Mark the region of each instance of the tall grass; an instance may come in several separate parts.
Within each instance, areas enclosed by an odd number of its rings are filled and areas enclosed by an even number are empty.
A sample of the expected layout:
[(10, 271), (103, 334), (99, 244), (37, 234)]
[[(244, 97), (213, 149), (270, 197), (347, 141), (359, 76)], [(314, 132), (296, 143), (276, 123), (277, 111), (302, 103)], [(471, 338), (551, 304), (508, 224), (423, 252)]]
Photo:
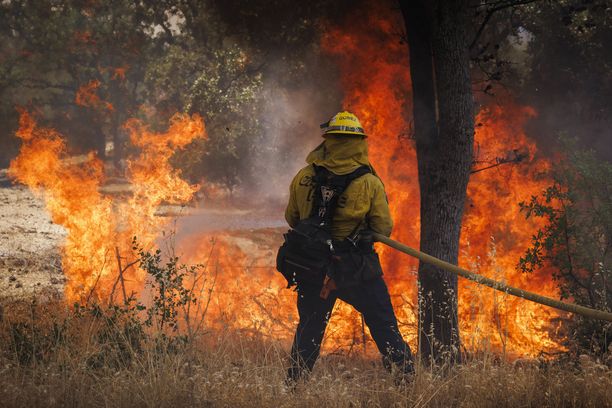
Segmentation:
[(219, 407), (389, 407), (394, 406), (437, 407), (603, 407), (612, 405), (612, 372), (605, 362), (600, 363), (584, 356), (577, 361), (552, 362), (534, 361), (505, 362), (491, 355), (478, 357), (444, 371), (419, 368), (412, 383), (397, 385), (379, 361), (357, 356), (323, 355), (309, 380), (290, 390), (283, 385), (289, 345), (228, 329), (205, 332), (181, 341), (171, 333), (162, 335), (154, 328), (139, 327), (132, 314), (103, 307), (83, 309), (76, 313), (61, 303), (40, 305), (22, 302), (5, 305), (0, 328), (0, 407), (83, 407), (189, 407), (194, 406)]

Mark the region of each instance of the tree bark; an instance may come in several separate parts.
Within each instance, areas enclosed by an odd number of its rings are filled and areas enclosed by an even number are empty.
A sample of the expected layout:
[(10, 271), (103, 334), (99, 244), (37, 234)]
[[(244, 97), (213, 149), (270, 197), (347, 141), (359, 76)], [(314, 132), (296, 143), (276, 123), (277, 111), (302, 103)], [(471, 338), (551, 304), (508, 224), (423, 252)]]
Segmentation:
[[(472, 162), (474, 125), (473, 120), (473, 100), (471, 90), (467, 36), (467, 0), (455, 0), (428, 2), (400, 0), (400, 7), (404, 16), (410, 52), (410, 67), (413, 86), (414, 124), (416, 143), (421, 201), (421, 224), (420, 245), (421, 251), (454, 264), (458, 261), (459, 240), (467, 186)], [(457, 310), (457, 277), (441, 269), (421, 262), (419, 266), (419, 348), (422, 358), (427, 362), (457, 362), (460, 358), (460, 341)]]

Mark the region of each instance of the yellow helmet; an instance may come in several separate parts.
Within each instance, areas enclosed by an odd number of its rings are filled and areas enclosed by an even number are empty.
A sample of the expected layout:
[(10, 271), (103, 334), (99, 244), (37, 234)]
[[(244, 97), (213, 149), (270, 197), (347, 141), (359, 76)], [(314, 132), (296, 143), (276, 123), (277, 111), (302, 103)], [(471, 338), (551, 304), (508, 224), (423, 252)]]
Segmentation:
[(324, 129), (323, 137), (328, 134), (346, 134), (367, 137), (359, 120), (354, 114), (347, 111), (343, 111), (338, 113), (327, 122), (320, 125), (321, 129)]

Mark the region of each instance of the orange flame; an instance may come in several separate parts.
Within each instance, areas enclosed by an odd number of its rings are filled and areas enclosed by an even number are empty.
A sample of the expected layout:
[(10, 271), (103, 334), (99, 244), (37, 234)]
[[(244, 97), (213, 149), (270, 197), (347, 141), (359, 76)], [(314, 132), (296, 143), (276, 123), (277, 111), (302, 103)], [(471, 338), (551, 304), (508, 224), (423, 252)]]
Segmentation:
[[(23, 142), (19, 156), (11, 162), (9, 173), (12, 178), (25, 184), (43, 197), (54, 222), (66, 227), (67, 237), (63, 247), (63, 268), (68, 281), (65, 291), (66, 300), (74, 301), (94, 295), (101, 299), (108, 299), (118, 279), (114, 248), (129, 249), (132, 236), (137, 236), (142, 244), (149, 245), (166, 225), (168, 220), (155, 216), (155, 210), (161, 202), (184, 203), (190, 200), (197, 187), (191, 186), (181, 179), (178, 171), (171, 169), (168, 161), (175, 148), (183, 147), (194, 139), (205, 135), (204, 124), (199, 116), (175, 115), (168, 131), (164, 133), (151, 133), (138, 121), (131, 121), (127, 124), (133, 144), (142, 148), (140, 155), (128, 160), (129, 171), (128, 178), (133, 188), (133, 195), (128, 201), (116, 201), (101, 194), (99, 190), (105, 179), (102, 162), (91, 153), (85, 162), (76, 165), (68, 157), (65, 143), (61, 135), (54, 130), (39, 127), (27, 112), (21, 111), (20, 127), (16, 134)], [(139, 291), (144, 283), (141, 271), (131, 270), (125, 277), (128, 294), (132, 291)]]
[[(363, 20), (369, 29), (347, 29), (336, 25), (324, 34), (322, 48), (337, 59), (345, 92), (344, 105), (362, 119), (369, 136), (371, 161), (386, 184), (395, 224), (394, 237), (416, 248), (419, 243), (419, 194), (415, 151), (408, 136), (410, 132), (411, 88), (406, 47), (396, 40), (391, 17), (378, 12)], [(473, 175), (468, 188), (468, 199), (462, 234), (460, 264), (487, 276), (550, 296), (557, 296), (555, 285), (547, 272), (529, 275), (519, 274), (514, 267), (538, 225), (534, 220), (526, 221), (520, 213), (518, 203), (541, 191), (549, 182), (540, 176), (551, 165), (544, 159), (534, 159), (538, 149), (522, 129), (526, 121), (536, 113), (531, 108), (518, 106), (509, 100), (503, 107), (491, 106), (481, 109), (477, 117), (476, 144), (479, 148), (478, 159), (492, 162), (514, 150), (525, 152), (532, 159), (515, 165), (499, 166)], [(210, 236), (190, 236), (180, 245), (185, 259), (214, 265), (216, 279), (208, 319), (210, 325), (231, 326), (244, 332), (268, 335), (290, 341), (297, 322), (294, 293), (284, 289), (285, 283), (269, 264), (281, 239), (277, 230), (263, 230), (254, 232), (226, 232), (213, 244)], [(466, 281), (460, 281), (459, 313), (463, 343), (469, 351), (493, 350), (515, 356), (530, 356), (562, 349), (556, 334), (558, 313), (542, 306), (499, 294)], [(387, 281), (402, 332), (415, 348), (418, 336), (417, 308), (416, 261), (391, 249), (380, 246)], [(338, 302), (331, 318), (323, 348), (328, 352), (375, 350), (359, 315), (348, 305)]]
[[(35, 190), (42, 191), (53, 221), (66, 227), (68, 234), (63, 257), (64, 269), (69, 281), (66, 290), (67, 299), (76, 300), (96, 289), (97, 296), (108, 297), (117, 281), (114, 247), (126, 248), (134, 235), (146, 244), (156, 239), (168, 220), (155, 216), (159, 206), (165, 203), (185, 203), (191, 199), (198, 186), (187, 184), (169, 162), (173, 152), (206, 133), (200, 117), (174, 116), (167, 132), (154, 133), (134, 119), (125, 124), (132, 143), (141, 153), (127, 160), (132, 195), (126, 200), (115, 200), (100, 193), (99, 188), (105, 181), (102, 163), (92, 154), (84, 164), (70, 164), (62, 136), (52, 130), (38, 127), (27, 113), (22, 111), (18, 136), (24, 141), (20, 154), (11, 164), (10, 175)], [(417, 248), (420, 227), (418, 182), (415, 151), (410, 140), (411, 88), (407, 48), (397, 40), (394, 18), (389, 11), (379, 7), (363, 18), (359, 27), (335, 25), (327, 30), (322, 39), (322, 49), (336, 59), (341, 73), (345, 107), (360, 116), (369, 135), (370, 159), (386, 185), (395, 223), (394, 238)], [(515, 266), (538, 225), (534, 220), (525, 221), (518, 210), (518, 203), (541, 191), (550, 182), (539, 175), (551, 166), (545, 159), (537, 159), (537, 146), (523, 131), (524, 124), (536, 112), (508, 101), (502, 107), (493, 105), (481, 109), (477, 118), (476, 142), (479, 160), (493, 161), (515, 149), (526, 152), (531, 159), (515, 165), (504, 165), (473, 174), (469, 186), (462, 234), (460, 264), (487, 276), (549, 296), (558, 296), (554, 283), (546, 271), (526, 276), (515, 271)], [(291, 340), (296, 322), (295, 293), (284, 289), (284, 280), (270, 264), (281, 238), (277, 229), (235, 232), (225, 232), (213, 243), (210, 233), (186, 237), (178, 246), (184, 261), (206, 262), (209, 278), (198, 290), (205, 296), (213, 291), (208, 311), (208, 325), (229, 325), (244, 332)], [(561, 349), (556, 335), (558, 314), (544, 307), (498, 294), (465, 281), (460, 281), (460, 314), (463, 344), (471, 351), (486, 349), (528, 356)], [(385, 247), (380, 248), (385, 274), (402, 332), (414, 348), (418, 339), (417, 316), (416, 261)], [(373, 348), (358, 313), (339, 301), (331, 319), (324, 348), (328, 351)], [(101, 106), (96, 93), (99, 83), (92, 82), (76, 95), (87, 106)], [(139, 270), (127, 277), (128, 290), (140, 290), (144, 278)]]
[[(419, 226), (419, 197), (415, 150), (405, 136), (410, 130), (411, 87), (407, 48), (397, 40), (394, 27), (399, 23), (382, 8), (368, 15), (365, 22), (369, 29), (335, 26), (326, 32), (322, 41), (323, 49), (336, 58), (340, 67), (345, 94), (344, 105), (362, 118), (368, 133), (372, 162), (386, 184), (395, 224), (394, 238), (418, 248)], [(460, 264), (488, 276), (553, 297), (558, 295), (550, 275), (522, 275), (514, 269), (516, 264), (538, 226), (532, 219), (528, 223), (520, 212), (518, 203), (541, 191), (550, 181), (537, 177), (550, 166), (545, 159), (534, 159), (526, 163), (495, 168), (472, 175), (468, 190), (468, 201), (462, 232)], [(463, 280), (460, 284), (459, 316), (464, 343), (470, 349), (490, 348), (520, 355), (534, 355), (541, 351), (553, 351), (562, 348), (552, 334), (558, 328), (556, 312), (538, 305), (496, 294), (492, 290), (480, 288)], [(514, 149), (526, 151), (532, 159), (538, 153), (534, 142), (525, 135), (522, 128), (527, 119), (535, 114), (533, 109), (508, 102), (503, 106), (483, 107), (476, 120), (483, 125), (476, 129), (475, 142), (480, 148), (479, 157), (493, 159), (505, 156)], [(415, 261), (387, 248), (381, 248), (383, 263), (392, 296), (404, 334), (415, 344), (417, 339)]]
[(44, 196), (46, 207), (52, 217), (53, 222), (64, 226), (68, 233), (63, 250), (63, 267), (70, 282), (66, 290), (66, 297), (73, 300), (79, 288), (92, 288), (98, 276), (105, 278), (110, 272), (109, 263), (111, 258), (108, 246), (99, 244), (113, 242), (112, 202), (100, 195), (99, 189), (103, 175), (103, 164), (91, 154), (85, 163), (73, 165), (66, 161), (66, 145), (60, 134), (51, 129), (39, 128), (32, 117), (23, 110), (20, 116), (20, 127), (16, 134), (23, 142), (19, 156), (10, 163), (9, 175)]
[(75, 98), (75, 102), (77, 105), (94, 108), (95, 109), (104, 109), (111, 112), (115, 110), (112, 104), (106, 101), (102, 101), (96, 93), (101, 84), (99, 80), (92, 80), (86, 84), (81, 86), (76, 93)]
[(169, 161), (176, 149), (181, 149), (197, 138), (205, 136), (204, 123), (200, 117), (196, 115), (191, 119), (186, 115), (177, 114), (171, 119), (168, 131), (164, 133), (155, 133), (150, 131), (139, 121), (135, 119), (129, 120), (125, 126), (129, 133), (132, 144), (142, 150), (139, 156), (128, 159), (128, 172), (127, 176), (132, 185), (133, 195), (126, 204), (127, 208), (123, 211), (127, 216), (128, 230), (139, 238), (153, 238), (158, 230), (159, 219), (155, 215), (159, 205), (163, 203), (178, 204), (189, 202), (200, 186), (190, 185), (180, 177), (180, 171), (172, 167)]
[[(418, 248), (419, 229), (419, 198), (415, 152), (408, 137), (411, 90), (406, 49), (393, 38), (393, 26), (386, 17), (371, 17), (367, 22), (371, 29), (354, 33), (339, 26), (329, 30), (323, 38), (323, 48), (336, 57), (340, 66), (345, 93), (345, 106), (359, 115), (368, 130), (371, 159), (386, 184), (396, 226), (394, 237)], [(178, 245), (184, 261), (207, 263), (209, 279), (201, 291), (212, 295), (206, 325), (239, 329), (245, 334), (254, 333), (290, 341), (297, 321), (294, 292), (285, 290), (285, 282), (270, 264), (281, 238), (278, 229), (222, 233), (214, 242), (211, 234), (188, 236)], [(523, 275), (515, 272), (515, 265), (537, 224), (525, 221), (518, 210), (518, 203), (544, 188), (548, 181), (538, 176), (550, 166), (546, 160), (533, 160), (517, 165), (502, 166), (474, 174), (469, 185), (467, 211), (464, 221), (460, 264), (490, 277), (551, 296), (557, 295), (554, 284), (546, 274)], [(561, 348), (554, 334), (557, 313), (540, 306), (498, 294), (462, 280), (460, 286), (460, 313), (463, 343), (470, 351), (486, 350), (504, 351), (512, 355), (534, 356), (541, 351), (553, 351)], [(478, 159), (493, 161), (515, 149), (527, 152), (532, 159), (537, 153), (536, 145), (522, 131), (524, 123), (536, 113), (532, 109), (507, 102), (504, 107), (492, 106), (482, 109), (477, 118), (476, 143), (479, 147)], [(416, 262), (406, 256), (380, 246), (388, 284), (403, 333), (414, 347), (417, 340)], [(326, 335), (324, 351), (375, 350), (358, 314), (347, 305), (338, 301)], [(156, 169), (143, 169), (142, 174), (156, 174)]]
[(125, 80), (126, 73), (129, 68), (130, 67), (126, 65), (121, 67), (116, 67), (112, 69), (112, 74), (111, 79), (116, 80)]

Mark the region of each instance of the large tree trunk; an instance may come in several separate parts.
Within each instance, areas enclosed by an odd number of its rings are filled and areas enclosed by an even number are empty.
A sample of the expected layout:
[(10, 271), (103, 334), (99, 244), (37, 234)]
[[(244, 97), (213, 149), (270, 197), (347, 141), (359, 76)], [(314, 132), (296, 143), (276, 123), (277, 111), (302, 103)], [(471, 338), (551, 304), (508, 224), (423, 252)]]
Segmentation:
[[(414, 119), (421, 201), (421, 224), (420, 247), (422, 251), (452, 263), (457, 263), (461, 225), (473, 150), (473, 103), (469, 70), (468, 44), (466, 39), (467, 23), (467, 0), (435, 1), (430, 9), (425, 2), (405, 0), (399, 2), (405, 19), (410, 53), (410, 66), (413, 85)], [(419, 349), (423, 359), (436, 362), (457, 361), (460, 355), (460, 342), (457, 311), (457, 276), (424, 263), (419, 264), (419, 324), (420, 328)]]

